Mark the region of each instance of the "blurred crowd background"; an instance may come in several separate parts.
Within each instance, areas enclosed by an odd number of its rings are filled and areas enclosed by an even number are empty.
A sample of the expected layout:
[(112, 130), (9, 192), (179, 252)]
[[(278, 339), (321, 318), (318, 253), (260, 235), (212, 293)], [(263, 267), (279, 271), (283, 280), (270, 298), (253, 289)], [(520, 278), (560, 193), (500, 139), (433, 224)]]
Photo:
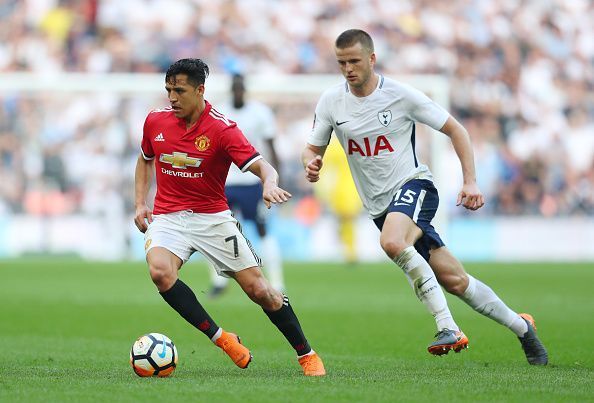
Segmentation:
[[(387, 75), (434, 74), (446, 77), (450, 84), (450, 111), (469, 129), (475, 148), (479, 183), (488, 200), (480, 215), (582, 216), (594, 213), (594, 2), (586, 0), (458, 0), (445, 2), (428, 0), (403, 1), (359, 0), (267, 0), (225, 1), (195, 0), (0, 0), (0, 73), (29, 72), (43, 77), (58, 72), (119, 73), (163, 73), (173, 61), (187, 56), (205, 59), (214, 73), (244, 72), (249, 79), (250, 74), (338, 74), (332, 43), (341, 31), (355, 27), (367, 30), (375, 40), (379, 71)], [(34, 215), (95, 214), (132, 214), (133, 176), (144, 117), (151, 108), (166, 105), (166, 97), (137, 95), (25, 93), (0, 93), (0, 215), (25, 213)], [(285, 184), (298, 200), (309, 200), (299, 208), (310, 213), (325, 206), (311, 205), (311, 187), (303, 183), (298, 154), (306, 141), (317, 96), (298, 106), (270, 100), (279, 122), (278, 141)], [(443, 150), (456, 165), (452, 150)], [(461, 210), (452, 210), (452, 214), (467, 214)]]

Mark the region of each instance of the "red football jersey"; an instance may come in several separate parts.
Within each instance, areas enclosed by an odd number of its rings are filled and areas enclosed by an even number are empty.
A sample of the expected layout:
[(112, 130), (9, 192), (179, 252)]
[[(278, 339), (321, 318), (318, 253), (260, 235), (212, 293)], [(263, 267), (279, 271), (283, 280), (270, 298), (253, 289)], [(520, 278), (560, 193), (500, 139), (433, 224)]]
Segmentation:
[(157, 190), (153, 214), (161, 214), (187, 210), (191, 210), (196, 213), (215, 213), (229, 209), (224, 191), (224, 187), (229, 168), (233, 161), (243, 172), (254, 162), (262, 158), (234, 122), (229, 120), (206, 101), (206, 106), (199, 119), (191, 128), (187, 129), (185, 121), (176, 117), (171, 108), (152, 110), (145, 120), (141, 149), (144, 158), (148, 160), (155, 159)]

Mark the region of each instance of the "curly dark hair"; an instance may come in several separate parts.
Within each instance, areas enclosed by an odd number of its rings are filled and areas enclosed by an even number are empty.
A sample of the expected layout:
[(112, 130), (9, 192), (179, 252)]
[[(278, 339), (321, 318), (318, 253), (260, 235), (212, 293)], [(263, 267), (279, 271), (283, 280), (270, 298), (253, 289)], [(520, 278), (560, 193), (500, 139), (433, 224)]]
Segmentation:
[(165, 81), (167, 82), (175, 78), (176, 75), (181, 74), (187, 75), (188, 79), (188, 83), (196, 87), (204, 83), (209, 74), (209, 68), (207, 64), (200, 59), (187, 58), (185, 59), (181, 59), (172, 64), (168, 69), (165, 76)]

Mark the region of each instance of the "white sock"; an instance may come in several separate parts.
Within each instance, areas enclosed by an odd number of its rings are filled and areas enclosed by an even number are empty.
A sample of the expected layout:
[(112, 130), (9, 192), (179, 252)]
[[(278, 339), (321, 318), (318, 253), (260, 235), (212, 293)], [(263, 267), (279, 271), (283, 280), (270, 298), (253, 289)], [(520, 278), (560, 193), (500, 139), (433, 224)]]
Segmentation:
[(315, 352), (312, 348), (310, 351), (310, 352), (307, 353), (300, 356), (297, 356), (298, 359), (302, 358), (302, 357), (311, 355), (315, 354)]
[(218, 275), (218, 274), (214, 268), (210, 263), (209, 266), (209, 272), (212, 286), (217, 287), (224, 288), (228, 284), (229, 278)]
[(516, 313), (506, 306), (504, 302), (496, 295), (492, 289), (480, 281), (468, 274), (469, 284), (465, 292), (460, 298), (473, 308), (476, 311), (507, 327), (520, 337), (524, 335), (528, 329), (524, 320)]
[(443, 291), (436, 279), (435, 275), (426, 260), (417, 252), (413, 246), (410, 246), (393, 260), (404, 272), (417, 296), (424, 304), (435, 319), (438, 331), (442, 330), (446, 328), (452, 330), (460, 330), (451, 314)]
[(211, 339), (211, 340), (214, 344), (222, 334), (223, 330), (223, 329), (219, 327), (219, 328), (216, 333), (215, 333)]
[(282, 259), (279, 245), (275, 237), (268, 235), (261, 239), (261, 243), (264, 261), (264, 266), (269, 280), (273, 288), (282, 292), (284, 291), (284, 282), (282, 264)]

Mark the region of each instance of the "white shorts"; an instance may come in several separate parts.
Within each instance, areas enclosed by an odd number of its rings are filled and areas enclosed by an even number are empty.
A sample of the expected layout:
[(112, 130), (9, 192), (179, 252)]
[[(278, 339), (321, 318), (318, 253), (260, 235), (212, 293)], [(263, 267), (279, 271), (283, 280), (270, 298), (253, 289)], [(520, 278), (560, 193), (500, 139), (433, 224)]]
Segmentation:
[(195, 213), (189, 210), (166, 214), (154, 215), (153, 220), (145, 234), (145, 253), (155, 247), (162, 247), (170, 251), (180, 258), (185, 263), (195, 251), (199, 252), (212, 264), (219, 275), (229, 277), (226, 272), (236, 272), (256, 266), (261, 268), (261, 261), (253, 249), (251, 244), (243, 234), (239, 223), (233, 216), (230, 210), (212, 214)]

